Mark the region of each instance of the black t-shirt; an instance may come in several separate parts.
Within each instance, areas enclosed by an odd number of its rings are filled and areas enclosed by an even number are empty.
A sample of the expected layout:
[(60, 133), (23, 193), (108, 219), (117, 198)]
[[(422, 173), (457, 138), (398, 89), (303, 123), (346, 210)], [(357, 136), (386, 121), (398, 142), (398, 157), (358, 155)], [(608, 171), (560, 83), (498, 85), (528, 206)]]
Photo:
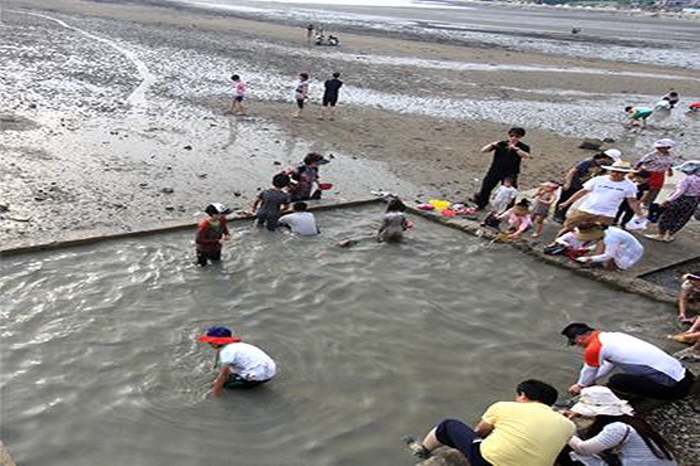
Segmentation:
[[(520, 171), (521, 158), (514, 150), (510, 149), (508, 141), (500, 141), (495, 146), (493, 159), (489, 171), (505, 175), (514, 175), (519, 173)], [(530, 147), (526, 144), (521, 142), (517, 142), (516, 145), (519, 149), (528, 153), (530, 152)]]
[(342, 81), (336, 78), (335, 78), (325, 81), (324, 85), (325, 87), (325, 97), (333, 97), (337, 98), (339, 90), (342, 87), (343, 83)]

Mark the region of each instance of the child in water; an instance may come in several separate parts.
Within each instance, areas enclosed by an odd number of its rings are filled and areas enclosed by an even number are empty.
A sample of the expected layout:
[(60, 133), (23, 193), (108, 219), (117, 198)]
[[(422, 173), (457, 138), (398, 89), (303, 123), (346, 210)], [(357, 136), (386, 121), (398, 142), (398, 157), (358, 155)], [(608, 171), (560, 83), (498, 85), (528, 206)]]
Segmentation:
[(259, 226), (265, 225), (269, 231), (273, 231), (277, 228), (279, 219), (282, 211), (287, 209), (290, 199), (288, 194), (283, 190), (289, 185), (289, 176), (285, 174), (278, 174), (273, 177), (271, 188), (261, 191), (254, 203), (253, 208), (256, 218), (256, 225)]
[(530, 208), (529, 210), (530, 202), (526, 199), (522, 199), (513, 207), (500, 214), (497, 218), (507, 220), (509, 227), (508, 239), (516, 239), (532, 225), (532, 220), (530, 214)]
[(377, 238), (379, 242), (400, 242), (403, 238), (403, 232), (412, 227), (405, 217), (403, 212), (405, 211), (406, 207), (400, 199), (396, 198), (390, 201), (387, 208), (382, 224), (378, 231)]
[(212, 203), (205, 208), (204, 212), (208, 217), (200, 222), (196, 236), (197, 264), (203, 267), (207, 265), (209, 261), (216, 262), (221, 260), (221, 256), (222, 244), (230, 238), (229, 231), (227, 227), (227, 215), (232, 211), (221, 203)]
[(531, 216), (532, 220), (536, 225), (536, 231), (531, 235), (534, 239), (542, 233), (544, 222), (548, 218), (552, 204), (557, 200), (557, 191), (560, 186), (557, 182), (549, 181), (541, 184), (534, 197), (535, 202), (534, 203)]

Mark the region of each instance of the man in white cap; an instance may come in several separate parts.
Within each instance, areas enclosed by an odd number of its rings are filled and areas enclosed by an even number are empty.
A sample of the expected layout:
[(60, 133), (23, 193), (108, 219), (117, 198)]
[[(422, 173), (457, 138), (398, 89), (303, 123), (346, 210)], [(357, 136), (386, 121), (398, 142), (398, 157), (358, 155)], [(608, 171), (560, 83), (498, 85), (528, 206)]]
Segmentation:
[(672, 166), (673, 166), (675, 157), (671, 154), (671, 149), (677, 144), (673, 140), (666, 138), (655, 141), (654, 145), (655, 151), (645, 155), (633, 166), (637, 170), (644, 170), (650, 172), (651, 175), (648, 182), (649, 186), (649, 190), (644, 195), (641, 200), (642, 204), (648, 207), (656, 198), (663, 187), (666, 175), (673, 176)]
[(637, 186), (625, 176), (632, 171), (631, 164), (620, 160), (611, 165), (601, 166), (609, 173), (605, 176), (599, 176), (588, 180), (578, 192), (569, 199), (561, 204), (562, 207), (568, 207), (580, 199), (584, 198), (579, 207), (569, 215), (558, 235), (559, 236), (572, 230), (579, 225), (586, 223), (598, 223), (604, 225), (610, 225), (614, 223), (617, 212), (622, 202), (626, 199), (630, 207), (639, 219), (644, 218), (639, 202), (636, 198)]
[(565, 202), (575, 194), (583, 187), (584, 183), (593, 177), (598, 175), (602, 172), (601, 165), (609, 165), (621, 159), (622, 153), (616, 149), (609, 149), (603, 152), (600, 152), (591, 157), (579, 162), (567, 172), (560, 196), (555, 208), (554, 220), (560, 223), (564, 222), (568, 208), (560, 205)]

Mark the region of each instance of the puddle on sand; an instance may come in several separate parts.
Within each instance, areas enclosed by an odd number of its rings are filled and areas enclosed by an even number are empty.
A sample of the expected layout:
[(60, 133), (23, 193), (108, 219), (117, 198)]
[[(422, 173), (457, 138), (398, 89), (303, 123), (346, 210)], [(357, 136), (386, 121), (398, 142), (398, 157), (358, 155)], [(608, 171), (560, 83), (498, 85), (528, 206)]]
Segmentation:
[[(235, 239), (225, 247), (223, 264), (200, 269), (193, 264), (192, 232), (158, 236), (8, 258), (0, 262), (0, 319), (4, 436), (20, 463), (59, 466), (92, 466), (109, 457), (111, 462), (155, 466), (216, 463), (278, 465), (400, 464), (408, 459), (397, 440), (407, 433), (418, 434), (447, 414), (473, 421), (492, 401), (511, 398), (514, 383), (528, 377), (542, 378), (565, 390), (581, 358), (576, 350), (564, 351), (558, 332), (567, 321), (585, 319), (593, 324), (644, 334), (672, 328), (672, 316), (658, 318), (659, 305), (609, 288), (512, 252), (507, 245), (492, 245), (419, 218), (403, 245), (385, 245), (369, 241), (351, 249), (338, 249), (334, 242), (376, 230), (384, 208), (380, 206), (318, 213), (321, 237), (304, 239), (250, 228), (250, 223), (234, 223)], [(255, 391), (229, 393), (217, 400), (203, 400), (211, 378), (212, 350), (193, 341), (202, 328), (223, 324), (233, 326), (244, 340), (261, 346), (279, 362), (279, 375), (270, 384)], [(625, 312), (610, 312), (611, 304)]]

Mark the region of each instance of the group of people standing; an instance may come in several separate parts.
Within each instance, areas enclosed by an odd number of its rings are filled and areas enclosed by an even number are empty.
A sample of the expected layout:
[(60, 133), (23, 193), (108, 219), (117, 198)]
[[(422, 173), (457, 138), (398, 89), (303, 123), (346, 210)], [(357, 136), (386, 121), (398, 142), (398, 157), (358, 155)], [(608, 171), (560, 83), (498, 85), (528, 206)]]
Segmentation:
[[(339, 99), (339, 92), (344, 83), (340, 79), (340, 72), (334, 72), (330, 78), (324, 81), (324, 91), (321, 102), (322, 110), (318, 120), (335, 120), (335, 108)], [(230, 79), (233, 83), (233, 94), (226, 113), (237, 115), (246, 115), (247, 111), (244, 102), (248, 97), (248, 84), (241, 79), (239, 74), (233, 74)], [(293, 86), (293, 96), (296, 107), (296, 111), (293, 116), (295, 118), (301, 118), (310, 96), (310, 77), (308, 73), (303, 72), (298, 75), (297, 80)]]
[(479, 190), (472, 199), (479, 210), (485, 210), (487, 205), (492, 204), (490, 212), (483, 225), (498, 227), (501, 220), (507, 220), (509, 239), (516, 239), (534, 226), (533, 238), (539, 236), (547, 219), (554, 209), (554, 220), (562, 224), (556, 239), (545, 251), (572, 254), (579, 263), (601, 263), (611, 269), (628, 269), (641, 258), (644, 250), (642, 243), (628, 231), (647, 228), (649, 224), (658, 222), (658, 234), (647, 234), (647, 238), (669, 243), (694, 215), (700, 202), (700, 160), (686, 161), (675, 168), (685, 176), (671, 195), (659, 204), (656, 200), (668, 177), (674, 174), (675, 158), (672, 152), (677, 143), (666, 137), (655, 142), (653, 151), (641, 157), (633, 164), (624, 160), (620, 150), (608, 149), (578, 163), (568, 171), (563, 182), (548, 180), (541, 183), (532, 199), (518, 199), (517, 182), (523, 160), (532, 157), (530, 147), (522, 141), (526, 130), (515, 126), (507, 132), (507, 139), (490, 143), (482, 148), (482, 152), (493, 152), (493, 159)]

